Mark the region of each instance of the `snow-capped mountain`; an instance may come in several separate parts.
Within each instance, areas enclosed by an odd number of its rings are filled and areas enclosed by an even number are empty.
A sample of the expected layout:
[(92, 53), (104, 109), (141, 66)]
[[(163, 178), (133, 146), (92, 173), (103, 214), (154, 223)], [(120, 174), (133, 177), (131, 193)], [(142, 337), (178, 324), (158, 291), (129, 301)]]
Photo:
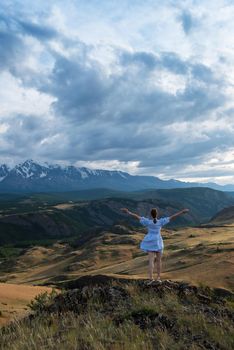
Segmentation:
[(2, 169), (0, 173), (0, 192), (11, 191), (28, 191), (32, 192), (45, 191), (64, 191), (102, 187), (106, 187), (118, 189), (127, 189), (128, 185), (128, 178), (132, 176), (121, 171), (93, 170), (85, 167), (63, 166), (45, 163), (40, 164), (31, 160), (27, 160), (24, 162), (17, 165), (10, 170), (6, 165), (2, 165), (0, 169)]
[(130, 191), (148, 189), (163, 189), (193, 187), (210, 187), (216, 189), (228, 191), (234, 191), (234, 185), (220, 186), (216, 184), (210, 184), (188, 183), (175, 180), (167, 180), (165, 181), (153, 176), (141, 176), (133, 175), (117, 170), (113, 171), (97, 169), (93, 170), (85, 167), (66, 166), (62, 166), (55, 164), (39, 163), (29, 159), (24, 162), (17, 165), (11, 169), (6, 165), (0, 165), (0, 192), (37, 192), (66, 191), (87, 189), (100, 188), (107, 188), (124, 191)]
[(0, 183), (9, 173), (10, 169), (7, 165), (3, 164), (4, 165), (0, 165)]

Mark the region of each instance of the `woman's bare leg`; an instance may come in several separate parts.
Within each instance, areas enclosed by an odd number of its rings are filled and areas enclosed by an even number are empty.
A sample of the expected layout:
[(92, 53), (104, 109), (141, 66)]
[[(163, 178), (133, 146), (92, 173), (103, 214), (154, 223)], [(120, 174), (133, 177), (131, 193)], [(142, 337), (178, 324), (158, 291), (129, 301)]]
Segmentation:
[(160, 279), (161, 269), (161, 256), (162, 256), (161, 252), (157, 251), (159, 252), (156, 252), (156, 259), (157, 275), (157, 279)]
[(154, 252), (148, 252), (149, 260), (149, 279), (151, 279), (152, 281), (153, 277), (154, 263), (154, 261), (155, 256)]

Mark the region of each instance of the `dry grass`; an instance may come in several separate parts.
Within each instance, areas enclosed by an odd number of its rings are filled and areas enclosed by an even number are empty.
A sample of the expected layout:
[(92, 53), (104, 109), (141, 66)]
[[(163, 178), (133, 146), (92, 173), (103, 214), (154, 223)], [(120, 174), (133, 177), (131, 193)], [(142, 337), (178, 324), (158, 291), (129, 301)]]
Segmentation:
[[(2, 343), (1, 350), (68, 349), (101, 350), (140, 350), (144, 349), (149, 350), (157, 349), (172, 350), (190, 349), (195, 350), (203, 348), (205, 343), (212, 348), (231, 350), (234, 345), (232, 335), (234, 330), (231, 321), (225, 316), (213, 317), (202, 312), (202, 304), (199, 313), (195, 311), (199, 301), (192, 298), (184, 299), (173, 293), (167, 292), (160, 296), (154, 289), (142, 289), (133, 283), (123, 287), (130, 293), (130, 300), (120, 300), (109, 309), (109, 300), (99, 300), (90, 298), (86, 308), (79, 312), (65, 311), (61, 314), (43, 312), (30, 319), (21, 320), (0, 331), (0, 336)], [(150, 317), (156, 313), (163, 315), (174, 322), (173, 329), (161, 328), (150, 323)], [(142, 316), (144, 328), (134, 318), (137, 314)], [(211, 306), (221, 308), (219, 304)]]
[[(139, 231), (134, 234), (128, 235), (119, 235), (107, 232), (103, 236), (94, 238), (79, 249), (75, 249), (63, 244), (53, 246), (49, 248), (35, 247), (29, 250), (23, 255), (18, 258), (15, 270), (11, 273), (0, 274), (0, 278), (3, 278), (12, 283), (32, 283), (41, 284), (45, 282), (56, 280), (66, 278), (70, 279), (78, 277), (85, 274), (103, 274), (120, 276), (128, 278), (138, 278), (147, 277), (147, 255), (141, 252), (139, 248), (139, 244), (144, 235)], [(165, 246), (162, 264), (163, 269), (162, 278), (181, 280), (186, 280), (195, 284), (206, 283), (212, 286), (234, 289), (234, 275), (233, 271), (234, 259), (234, 227), (230, 226), (222, 227), (217, 227), (207, 228), (184, 228), (176, 231), (166, 230), (162, 231)]]
[(45, 291), (51, 291), (51, 288), (45, 287), (34, 286), (24, 285), (20, 285), (4, 283), (0, 283), (0, 326), (5, 324), (14, 319), (24, 316), (28, 313), (29, 309), (28, 309), (27, 305), (31, 300), (35, 298), (35, 296)]

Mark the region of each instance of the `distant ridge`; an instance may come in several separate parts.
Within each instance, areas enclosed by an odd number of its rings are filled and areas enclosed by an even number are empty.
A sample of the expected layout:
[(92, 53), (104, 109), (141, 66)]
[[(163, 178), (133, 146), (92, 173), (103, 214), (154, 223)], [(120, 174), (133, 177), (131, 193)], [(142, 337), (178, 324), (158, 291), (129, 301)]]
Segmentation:
[(132, 175), (126, 172), (114, 170), (90, 169), (86, 167), (62, 166), (56, 164), (42, 163), (41, 164), (32, 160), (28, 160), (19, 164), (12, 168), (10, 168), (5, 164), (0, 165), (0, 192), (57, 192), (92, 189), (97, 188), (106, 188), (121, 191), (136, 191), (150, 189), (166, 189), (198, 187), (207, 187), (218, 190), (225, 191), (234, 191), (234, 185), (227, 185), (223, 186), (213, 183), (192, 183), (179, 181), (174, 179), (164, 180), (154, 176), (150, 176)]
[(225, 208), (220, 211), (212, 218), (210, 222), (212, 223), (219, 224), (234, 224), (234, 206), (230, 206), (230, 207)]
[(196, 225), (209, 222), (212, 217), (223, 208), (229, 207), (234, 205), (234, 198), (227, 193), (207, 188), (185, 188), (179, 189), (124, 192), (101, 189), (54, 193), (6, 194), (0, 194), (0, 245), (5, 244), (10, 244), (24, 241), (54, 239), (61, 239), (75, 236), (86, 240), (93, 236), (97, 237), (99, 230), (108, 230), (114, 225), (133, 226), (138, 225), (137, 221), (123, 213), (120, 208), (126, 207), (133, 211), (142, 215), (148, 216), (152, 206), (157, 206), (160, 216), (169, 216), (184, 207), (188, 207), (191, 212), (179, 218), (173, 223), (173, 227), (178, 226), (187, 226)]

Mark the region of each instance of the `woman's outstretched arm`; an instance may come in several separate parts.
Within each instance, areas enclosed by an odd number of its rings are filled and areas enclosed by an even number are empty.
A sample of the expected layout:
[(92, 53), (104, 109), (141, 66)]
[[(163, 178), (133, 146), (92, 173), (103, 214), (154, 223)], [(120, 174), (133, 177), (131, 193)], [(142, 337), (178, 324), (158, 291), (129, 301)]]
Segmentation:
[(174, 219), (179, 216), (183, 214), (188, 212), (190, 210), (188, 209), (184, 209), (176, 213), (171, 216), (170, 215), (170, 220)]
[(121, 210), (130, 215), (139, 220), (140, 220), (141, 217), (138, 215), (129, 211), (127, 208), (121, 208)]

